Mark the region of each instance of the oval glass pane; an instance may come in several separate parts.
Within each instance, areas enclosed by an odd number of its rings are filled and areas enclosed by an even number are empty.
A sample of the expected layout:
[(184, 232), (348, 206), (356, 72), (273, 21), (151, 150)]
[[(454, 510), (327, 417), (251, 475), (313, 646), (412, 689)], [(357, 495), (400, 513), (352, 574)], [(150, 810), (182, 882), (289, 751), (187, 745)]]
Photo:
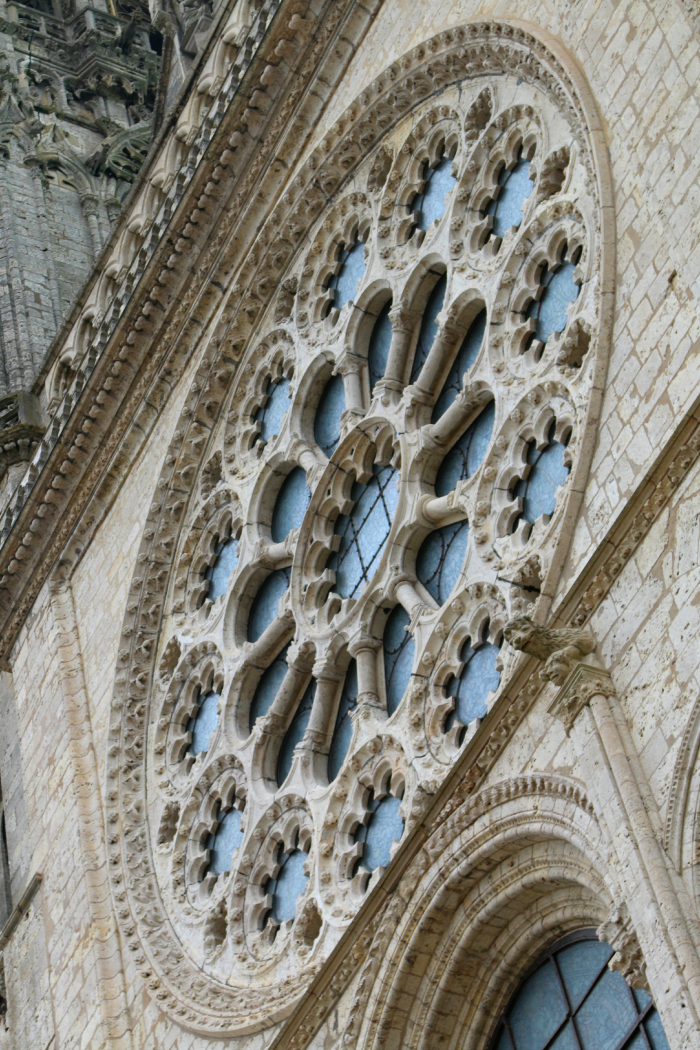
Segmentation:
[(363, 850), (360, 865), (370, 872), (388, 865), (391, 859), (391, 849), (395, 841), (400, 840), (404, 830), (404, 823), (399, 814), (401, 799), (387, 795), (379, 800), (372, 800), (368, 807), (370, 814), (368, 821), (358, 829), (354, 840), (363, 843)]
[(277, 763), (277, 782), (280, 787), (286, 780), (291, 770), (295, 748), (302, 740), (308, 726), (316, 690), (316, 680), (312, 679), (307, 687), (297, 710), (288, 728), (281, 745)]
[(218, 544), (215, 553), (215, 560), (213, 564), (207, 571), (205, 578), (209, 580), (208, 598), (212, 601), (226, 593), (229, 581), (238, 563), (238, 540), (231, 538)]
[(283, 853), (279, 859), (280, 869), (275, 880), (268, 880), (265, 892), (272, 895), (271, 917), (277, 924), (295, 918), (297, 901), (299, 897), (305, 890), (308, 879), (303, 870), (308, 856), (300, 849), (295, 849), (289, 853)]
[(259, 681), (251, 702), (249, 714), (249, 731), (251, 733), (257, 719), (265, 715), (270, 708), (281, 686), (287, 671), (287, 656), (289, 648), (289, 643), (277, 656), (270, 665), (263, 673)]
[(414, 639), (407, 629), (410, 622), (408, 614), (402, 606), (397, 605), (387, 619), (383, 639), (384, 668), (387, 700), (387, 709), (390, 716), (397, 709), (402, 699), (410, 680), (415, 652)]
[(241, 830), (241, 811), (234, 809), (230, 809), (221, 817), (217, 830), (210, 838), (207, 847), (210, 851), (210, 857), (208, 869), (211, 873), (218, 875), (230, 871), (233, 854), (243, 840), (243, 834)]
[(418, 553), (416, 561), (416, 576), (436, 601), (442, 606), (458, 581), (464, 563), (469, 533), (469, 523), (465, 520), (435, 530), (426, 537)]
[(539, 299), (532, 302), (528, 310), (528, 317), (535, 318), (535, 338), (545, 343), (554, 332), (562, 332), (566, 326), (568, 306), (577, 299), (580, 292), (580, 286), (574, 283), (573, 277), (576, 269), (574, 263), (564, 263), (554, 271), (545, 270), (541, 279), (543, 290)]
[(341, 768), (350, 746), (353, 729), (351, 717), (351, 713), (356, 707), (358, 694), (357, 663), (352, 659), (347, 670), (340, 700), (328, 757), (328, 779), (331, 783), (337, 776)]
[(423, 176), (426, 183), (421, 193), (414, 198), (411, 204), (411, 208), (416, 214), (416, 224), (419, 229), (426, 231), (432, 223), (441, 217), (444, 213), (447, 194), (452, 190), (456, 180), (451, 174), (452, 162), (449, 158), (443, 158), (433, 167), (425, 166)]
[(340, 545), (337, 551), (332, 553), (326, 565), (335, 572), (336, 577), (333, 589), (344, 598), (354, 597), (364, 582), (373, 575), (389, 535), (394, 513), (398, 500), (398, 471), (390, 466), (380, 466), (375, 463), (371, 480), (365, 486), (355, 481), (350, 497), (354, 505), (349, 515), (339, 515), (335, 527), (335, 533), (340, 536)]
[(389, 314), (392, 307), (391, 299), (383, 308), (377, 317), (370, 338), (368, 350), (368, 358), (370, 393), (372, 393), (377, 382), (384, 376), (388, 359), (392, 336), (392, 326)]
[(482, 310), (473, 321), (461, 345), (433, 411), (432, 422), (436, 422), (456, 399), (462, 389), (464, 376), (474, 364), (479, 354), (483, 340), (486, 325), (487, 315), (486, 310)]
[(273, 542), (280, 542), (285, 539), (291, 530), (300, 526), (302, 522), (311, 497), (310, 491), (307, 484), (305, 471), (300, 467), (295, 467), (286, 477), (280, 489), (273, 511), (271, 529)]
[(432, 291), (425, 308), (422, 319), (410, 377), (410, 384), (414, 383), (421, 371), (431, 349), (438, 330), (438, 315), (442, 309), (444, 302), (447, 284), (447, 278), (444, 274), (437, 282)]
[(259, 588), (251, 607), (248, 623), (247, 638), (248, 642), (255, 642), (260, 638), (264, 631), (277, 617), (279, 609), (279, 601), (288, 589), (291, 571), (288, 567), (271, 573), (263, 582)]
[(566, 483), (570, 468), (564, 464), (565, 446), (558, 442), (551, 442), (541, 450), (537, 449), (536, 444), (532, 442), (528, 451), (527, 461), (531, 468), (527, 478), (519, 480), (514, 490), (514, 496), (522, 498), (523, 502), (522, 516), (532, 525), (543, 514), (551, 516), (554, 512), (556, 505), (556, 493), (558, 488)]
[(290, 389), (290, 381), (284, 378), (268, 383), (264, 404), (257, 411), (254, 418), (259, 421), (261, 425), (258, 439), (266, 443), (280, 432), (282, 420), (290, 405), (289, 393)]
[(316, 413), (314, 425), (314, 435), (316, 442), (329, 459), (340, 440), (340, 420), (346, 406), (343, 379), (341, 375), (335, 375), (330, 378), (323, 390)]
[(490, 401), (446, 455), (439, 469), (435, 484), (436, 496), (443, 496), (454, 490), (458, 481), (473, 476), (483, 461), (490, 443), (495, 417), (495, 401)]
[(493, 216), (493, 233), (502, 238), (511, 227), (519, 227), (523, 217), (523, 209), (525, 202), (531, 195), (534, 185), (529, 176), (530, 170), (530, 161), (519, 159), (511, 170), (503, 168), (498, 177), (498, 185), (500, 189), (498, 196), (490, 202), (486, 210), (486, 214)]
[(449, 695), (455, 698), (455, 706), (446, 724), (446, 729), (450, 728), (456, 716), (463, 725), (467, 726), (476, 718), (484, 717), (487, 711), (486, 702), (489, 692), (497, 689), (500, 682), (500, 672), (495, 669), (500, 649), (487, 641), (472, 649), (469, 641), (466, 641), (459, 658), (465, 664), (459, 678), (453, 677), (450, 681), (447, 691)]
[(365, 273), (364, 242), (357, 241), (350, 249), (341, 249), (339, 257), (340, 265), (339, 272), (329, 281), (329, 287), (334, 291), (334, 300), (333, 304), (339, 311), (347, 301), (354, 301), (358, 285)]
[(194, 713), (188, 722), (187, 728), (192, 734), (191, 744), (189, 749), (191, 753), (197, 755), (208, 750), (211, 737), (218, 724), (218, 702), (221, 694), (211, 691), (205, 695), (200, 697)]

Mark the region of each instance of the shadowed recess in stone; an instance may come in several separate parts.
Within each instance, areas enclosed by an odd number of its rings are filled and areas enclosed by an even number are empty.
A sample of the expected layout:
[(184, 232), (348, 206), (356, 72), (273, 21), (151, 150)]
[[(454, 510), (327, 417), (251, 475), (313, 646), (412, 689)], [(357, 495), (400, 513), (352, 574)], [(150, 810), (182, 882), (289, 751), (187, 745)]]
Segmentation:
[(251, 702), (249, 714), (249, 732), (252, 732), (256, 720), (268, 712), (281, 686), (288, 669), (287, 658), (289, 647), (288, 643), (263, 673), (258, 683)]
[(210, 852), (208, 871), (216, 875), (230, 871), (232, 855), (243, 840), (243, 834), (241, 830), (241, 812), (236, 809), (231, 809), (219, 817), (219, 825), (215, 832), (210, 835), (206, 845)]
[(375, 321), (370, 338), (368, 350), (368, 357), (370, 393), (372, 393), (377, 382), (384, 376), (388, 359), (392, 336), (392, 324), (389, 315), (392, 305), (391, 299), (383, 308)]
[(205, 573), (205, 579), (209, 581), (209, 588), (207, 596), (213, 602), (227, 591), (229, 581), (238, 563), (238, 540), (230, 536), (230, 538), (217, 544), (215, 551), (215, 560)]
[(286, 780), (291, 770), (296, 746), (302, 741), (308, 726), (316, 690), (316, 680), (312, 678), (306, 690), (283, 739), (277, 761), (277, 783), (281, 786)]
[(499, 193), (492, 199), (486, 209), (486, 214), (493, 217), (493, 233), (501, 239), (512, 226), (519, 227), (522, 221), (524, 204), (531, 194), (535, 184), (529, 179), (530, 161), (520, 159), (520, 152), (519, 158), (511, 170), (503, 167), (498, 176)]
[(460, 575), (465, 557), (469, 533), (469, 526), (466, 520), (436, 529), (427, 536), (419, 550), (416, 561), (416, 576), (436, 601), (442, 606), (454, 587)]
[(443, 307), (447, 284), (447, 278), (444, 274), (437, 282), (432, 291), (425, 308), (422, 319), (410, 377), (410, 383), (414, 383), (418, 377), (428, 356), (438, 330), (438, 324), (437, 317)]
[(389, 534), (398, 499), (398, 471), (390, 466), (380, 466), (376, 464), (372, 467), (373, 475), (366, 486), (356, 481), (352, 487), (350, 499), (355, 503), (349, 515), (339, 515), (335, 525), (335, 533), (341, 537), (338, 550), (329, 557), (327, 567), (335, 572), (336, 577), (333, 589), (344, 598), (354, 597), (365, 581), (369, 579), (375, 570)]
[(297, 848), (288, 853), (283, 853), (284, 846), (280, 844), (277, 862), (280, 866), (276, 878), (269, 880), (264, 891), (272, 897), (272, 906), (269, 915), (277, 924), (293, 919), (296, 913), (296, 906), (298, 898), (305, 890), (308, 878), (304, 871), (307, 855), (301, 850)]
[(609, 971), (607, 964), (613, 952), (609, 945), (594, 940), (589, 931), (582, 931), (577, 941), (566, 937), (565, 946), (554, 947), (523, 982), (507, 1008), (491, 1043), (492, 1050), (639, 1050), (668, 1050), (668, 1043), (652, 999), (646, 992), (632, 991), (620, 973)]
[(520, 516), (532, 525), (543, 514), (551, 516), (556, 508), (556, 492), (559, 487), (565, 484), (569, 473), (569, 468), (564, 463), (565, 447), (562, 443), (550, 441), (542, 450), (538, 450), (534, 441), (529, 444), (527, 455), (527, 463), (530, 469), (526, 478), (520, 478), (513, 491), (514, 497), (523, 499), (522, 511)]
[(392, 611), (386, 622), (383, 639), (384, 668), (388, 715), (393, 714), (400, 704), (410, 679), (415, 653), (415, 646), (413, 637), (407, 630), (410, 620), (409, 615), (401, 605), (397, 605)]
[(434, 408), (432, 416), (432, 423), (436, 422), (456, 399), (462, 389), (464, 376), (474, 364), (479, 354), (483, 340), (486, 325), (487, 315), (486, 310), (482, 310), (472, 322), (462, 343)]
[(290, 405), (289, 391), (290, 387), (290, 381), (284, 377), (274, 382), (268, 381), (264, 402), (255, 414), (255, 420), (261, 423), (259, 439), (266, 443), (280, 432), (282, 420)]
[(253, 601), (248, 619), (247, 640), (254, 643), (278, 615), (280, 598), (288, 591), (291, 572), (290, 567), (273, 571), (261, 584)]
[(271, 531), (273, 542), (280, 542), (285, 539), (291, 530), (300, 526), (309, 503), (311, 494), (307, 484), (305, 471), (300, 467), (295, 467), (286, 477), (281, 487), (274, 506), (272, 518)]
[(486, 641), (473, 649), (468, 639), (460, 654), (460, 660), (464, 665), (459, 677), (452, 676), (447, 689), (448, 695), (455, 698), (455, 705), (446, 722), (446, 730), (450, 730), (456, 716), (465, 727), (475, 719), (483, 717), (486, 713), (486, 699), (490, 691), (496, 691), (500, 682), (500, 672), (496, 670), (496, 664), (499, 654), (500, 648)]
[(218, 702), (221, 694), (211, 691), (204, 695), (199, 697), (195, 711), (188, 722), (187, 730), (192, 733), (190, 752), (196, 755), (209, 749), (210, 738), (218, 724)]
[(413, 198), (410, 207), (416, 214), (416, 225), (420, 230), (427, 231), (431, 224), (442, 216), (445, 210), (446, 197), (456, 183), (456, 179), (451, 175), (452, 161), (448, 158), (443, 158), (432, 167), (425, 163), (422, 175), (425, 184), (422, 191)]
[(539, 299), (533, 300), (527, 312), (527, 316), (535, 319), (535, 338), (545, 343), (554, 332), (562, 332), (567, 324), (567, 307), (578, 298), (581, 287), (574, 282), (575, 264), (566, 262), (552, 272), (546, 266), (539, 281), (543, 290)]
[(341, 695), (328, 757), (328, 779), (330, 783), (337, 777), (350, 746), (353, 730), (351, 713), (356, 707), (358, 695), (357, 664), (353, 659), (347, 669)]
[(363, 848), (360, 865), (370, 872), (379, 867), (386, 867), (391, 859), (391, 849), (394, 842), (401, 839), (404, 829), (404, 823), (399, 814), (401, 799), (388, 794), (380, 799), (371, 798), (367, 808), (370, 815), (366, 824), (360, 826), (354, 840), (363, 844)]
[(453, 491), (460, 480), (472, 477), (483, 461), (490, 443), (495, 416), (495, 401), (490, 401), (446, 455), (439, 469), (435, 484), (436, 496), (444, 496)]
[(329, 459), (340, 440), (340, 426), (341, 416), (345, 409), (345, 395), (343, 379), (341, 375), (336, 375), (331, 377), (323, 389), (316, 413), (314, 424), (314, 435), (316, 442)]
[(339, 254), (340, 267), (338, 273), (332, 277), (328, 286), (334, 292), (333, 306), (340, 310), (347, 301), (354, 301), (358, 285), (365, 273), (364, 242), (356, 241), (350, 249), (342, 248)]

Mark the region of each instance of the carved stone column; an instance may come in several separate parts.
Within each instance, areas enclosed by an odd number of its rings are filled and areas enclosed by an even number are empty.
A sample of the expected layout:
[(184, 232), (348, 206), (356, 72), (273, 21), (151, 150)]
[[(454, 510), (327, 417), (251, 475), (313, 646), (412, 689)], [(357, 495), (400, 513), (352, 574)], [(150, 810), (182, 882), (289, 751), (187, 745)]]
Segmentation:
[(377, 653), (381, 643), (376, 638), (364, 634), (349, 647), (350, 653), (356, 660), (358, 681), (358, 694), (355, 717), (360, 718), (367, 717), (371, 710), (382, 712), (383, 708), (379, 696), (377, 678)]
[(345, 413), (360, 417), (364, 414), (364, 403), (362, 385), (362, 372), (364, 364), (363, 359), (356, 355), (346, 351), (343, 357), (336, 366), (335, 371), (341, 375), (343, 379), (344, 390), (346, 406)]
[(403, 307), (395, 307), (390, 310), (389, 316), (392, 324), (392, 337), (384, 377), (376, 384), (375, 392), (392, 392), (398, 395), (403, 389), (408, 354), (414, 330), (420, 318), (420, 315)]
[(444, 369), (446, 360), (457, 345), (461, 343), (465, 336), (467, 331), (465, 327), (449, 320), (441, 326), (436, 335), (420, 374), (416, 380), (415, 387), (426, 395), (430, 395), (439, 378), (440, 372)]

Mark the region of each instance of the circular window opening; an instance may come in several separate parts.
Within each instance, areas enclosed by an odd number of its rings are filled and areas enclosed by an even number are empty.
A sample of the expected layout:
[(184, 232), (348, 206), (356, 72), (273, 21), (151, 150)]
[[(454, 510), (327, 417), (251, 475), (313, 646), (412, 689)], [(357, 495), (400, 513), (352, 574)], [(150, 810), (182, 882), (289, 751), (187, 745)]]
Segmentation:
[(340, 537), (338, 549), (331, 554), (326, 566), (336, 574), (333, 589), (343, 598), (355, 597), (365, 583), (374, 574), (387, 541), (398, 502), (398, 487), (399, 471), (391, 466), (383, 466), (375, 464), (372, 469), (372, 477), (365, 485), (355, 481), (352, 487), (350, 496), (353, 506), (348, 515), (340, 514), (335, 523), (335, 534)]

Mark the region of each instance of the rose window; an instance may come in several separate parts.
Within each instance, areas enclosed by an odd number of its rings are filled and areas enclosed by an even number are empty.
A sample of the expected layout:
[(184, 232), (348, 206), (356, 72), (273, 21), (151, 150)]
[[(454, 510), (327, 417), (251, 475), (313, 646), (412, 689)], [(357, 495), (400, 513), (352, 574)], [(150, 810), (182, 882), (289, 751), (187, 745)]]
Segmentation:
[[(286, 1017), (422, 814), (430, 796), (477, 734), (489, 733), (514, 661), (502, 631), (513, 614), (539, 615), (541, 595), (554, 596), (585, 484), (607, 353), (599, 218), (587, 145), (541, 80), (533, 84), (500, 69), (478, 121), (469, 115), (486, 87), (481, 77), (444, 89), (445, 100), (416, 107), (360, 155), (323, 176), (323, 157), (312, 172), (325, 197), (309, 197), (282, 273), (225, 307), (232, 328), (207, 353), (226, 347), (227, 379), (198, 382), (205, 406), (221, 386), (223, 403), (209, 415), (190, 398), (177, 433), (187, 434), (186, 456), (174, 450), (157, 492), (174, 539), (171, 550), (149, 518), (154, 553), (138, 560), (138, 579), (164, 591), (163, 609), (145, 625), (127, 624), (139, 655), (123, 660), (125, 725), (145, 707), (148, 728), (114, 767), (120, 779), (144, 755), (145, 774), (130, 782), (133, 810), (153, 826), (143, 831), (164, 913), (158, 930), (177, 930), (179, 952), (200, 982), (213, 981), (235, 1023), (192, 1022), (193, 1029), (233, 1038), (259, 1009)], [(118, 889), (130, 899), (132, 878), (124, 876)], [(487, 213), (492, 247), (483, 247)], [(228, 777), (236, 792), (216, 788)], [(260, 238), (257, 259), (272, 241)], [(282, 216), (287, 194), (274, 205)]]

